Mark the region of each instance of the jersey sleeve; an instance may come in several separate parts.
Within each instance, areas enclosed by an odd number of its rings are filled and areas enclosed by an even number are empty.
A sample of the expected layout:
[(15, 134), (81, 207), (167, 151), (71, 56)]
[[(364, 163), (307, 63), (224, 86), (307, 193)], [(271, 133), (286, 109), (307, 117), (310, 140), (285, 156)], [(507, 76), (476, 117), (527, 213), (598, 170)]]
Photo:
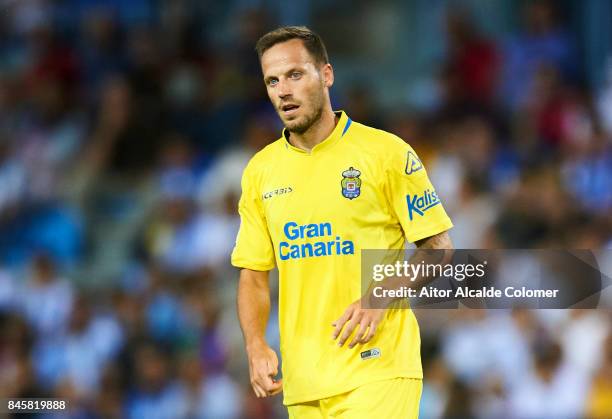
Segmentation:
[(241, 182), (242, 192), (238, 207), (240, 218), (240, 226), (235, 245), (231, 257), (231, 262), (234, 267), (245, 268), (260, 271), (267, 271), (273, 269), (275, 265), (273, 246), (269, 233), (266, 222), (260, 194), (254, 171), (250, 163), (244, 171)]
[(389, 155), (385, 169), (387, 185), (386, 190), (391, 207), (399, 222), (408, 241), (413, 242), (432, 236), (450, 229), (453, 225), (444, 208), (442, 202), (430, 180), (422, 163), (411, 146), (398, 138), (394, 138), (395, 142)]

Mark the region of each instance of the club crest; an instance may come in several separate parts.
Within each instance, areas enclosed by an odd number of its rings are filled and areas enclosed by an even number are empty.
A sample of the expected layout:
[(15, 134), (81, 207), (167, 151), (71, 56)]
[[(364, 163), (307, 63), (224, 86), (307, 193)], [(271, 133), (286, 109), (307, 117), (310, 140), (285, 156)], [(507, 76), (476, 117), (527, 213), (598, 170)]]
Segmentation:
[(341, 173), (343, 178), (341, 181), (342, 195), (346, 198), (351, 199), (357, 198), (360, 194), (361, 179), (358, 177), (362, 174), (358, 169), (351, 167), (347, 170)]

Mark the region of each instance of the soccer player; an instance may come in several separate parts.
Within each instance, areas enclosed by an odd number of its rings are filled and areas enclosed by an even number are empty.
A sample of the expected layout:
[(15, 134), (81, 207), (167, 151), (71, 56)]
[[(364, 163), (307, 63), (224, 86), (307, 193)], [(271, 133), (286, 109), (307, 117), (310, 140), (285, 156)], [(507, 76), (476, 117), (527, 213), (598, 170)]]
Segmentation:
[[(408, 240), (421, 248), (452, 248), (447, 232), (452, 226), (418, 157), (409, 145), (392, 134), (352, 121), (346, 113), (332, 110), (329, 91), (335, 79), (324, 44), (318, 35), (305, 27), (282, 27), (264, 35), (256, 44), (268, 96), (285, 127), (280, 138), (256, 154), (244, 170), (239, 208), (241, 224), (232, 256), (232, 265), (241, 268), (237, 304), (249, 362), (251, 384), (257, 397), (267, 397), (283, 391), (290, 418), (417, 418), (422, 384), (419, 329), (414, 315), (410, 309), (365, 309), (361, 305), (360, 249), (402, 249)], [(264, 334), (270, 309), (268, 273), (276, 264), (279, 272), (279, 313), (283, 379), (277, 379), (279, 362), (276, 354), (266, 342)]]

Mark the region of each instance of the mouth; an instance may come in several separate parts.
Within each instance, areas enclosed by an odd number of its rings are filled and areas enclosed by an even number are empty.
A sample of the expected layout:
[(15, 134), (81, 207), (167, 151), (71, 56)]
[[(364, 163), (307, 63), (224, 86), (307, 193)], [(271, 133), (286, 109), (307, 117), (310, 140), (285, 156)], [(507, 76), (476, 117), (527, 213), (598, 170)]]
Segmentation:
[(291, 104), (286, 104), (280, 107), (284, 115), (291, 115), (295, 113), (296, 113), (300, 106), (299, 105)]

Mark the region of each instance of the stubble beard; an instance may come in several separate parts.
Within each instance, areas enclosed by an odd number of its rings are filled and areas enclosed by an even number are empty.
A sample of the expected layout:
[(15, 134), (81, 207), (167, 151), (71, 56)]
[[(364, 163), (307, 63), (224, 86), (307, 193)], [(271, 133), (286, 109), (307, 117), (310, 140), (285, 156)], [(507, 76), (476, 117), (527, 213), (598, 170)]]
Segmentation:
[(296, 123), (292, 125), (291, 123), (285, 123), (285, 127), (289, 133), (295, 133), (300, 135), (306, 132), (321, 119), (322, 114), (323, 110), (323, 99), (321, 93), (316, 99), (312, 101), (317, 103), (315, 109), (314, 114), (305, 116), (303, 122), (300, 123), (296, 121)]

